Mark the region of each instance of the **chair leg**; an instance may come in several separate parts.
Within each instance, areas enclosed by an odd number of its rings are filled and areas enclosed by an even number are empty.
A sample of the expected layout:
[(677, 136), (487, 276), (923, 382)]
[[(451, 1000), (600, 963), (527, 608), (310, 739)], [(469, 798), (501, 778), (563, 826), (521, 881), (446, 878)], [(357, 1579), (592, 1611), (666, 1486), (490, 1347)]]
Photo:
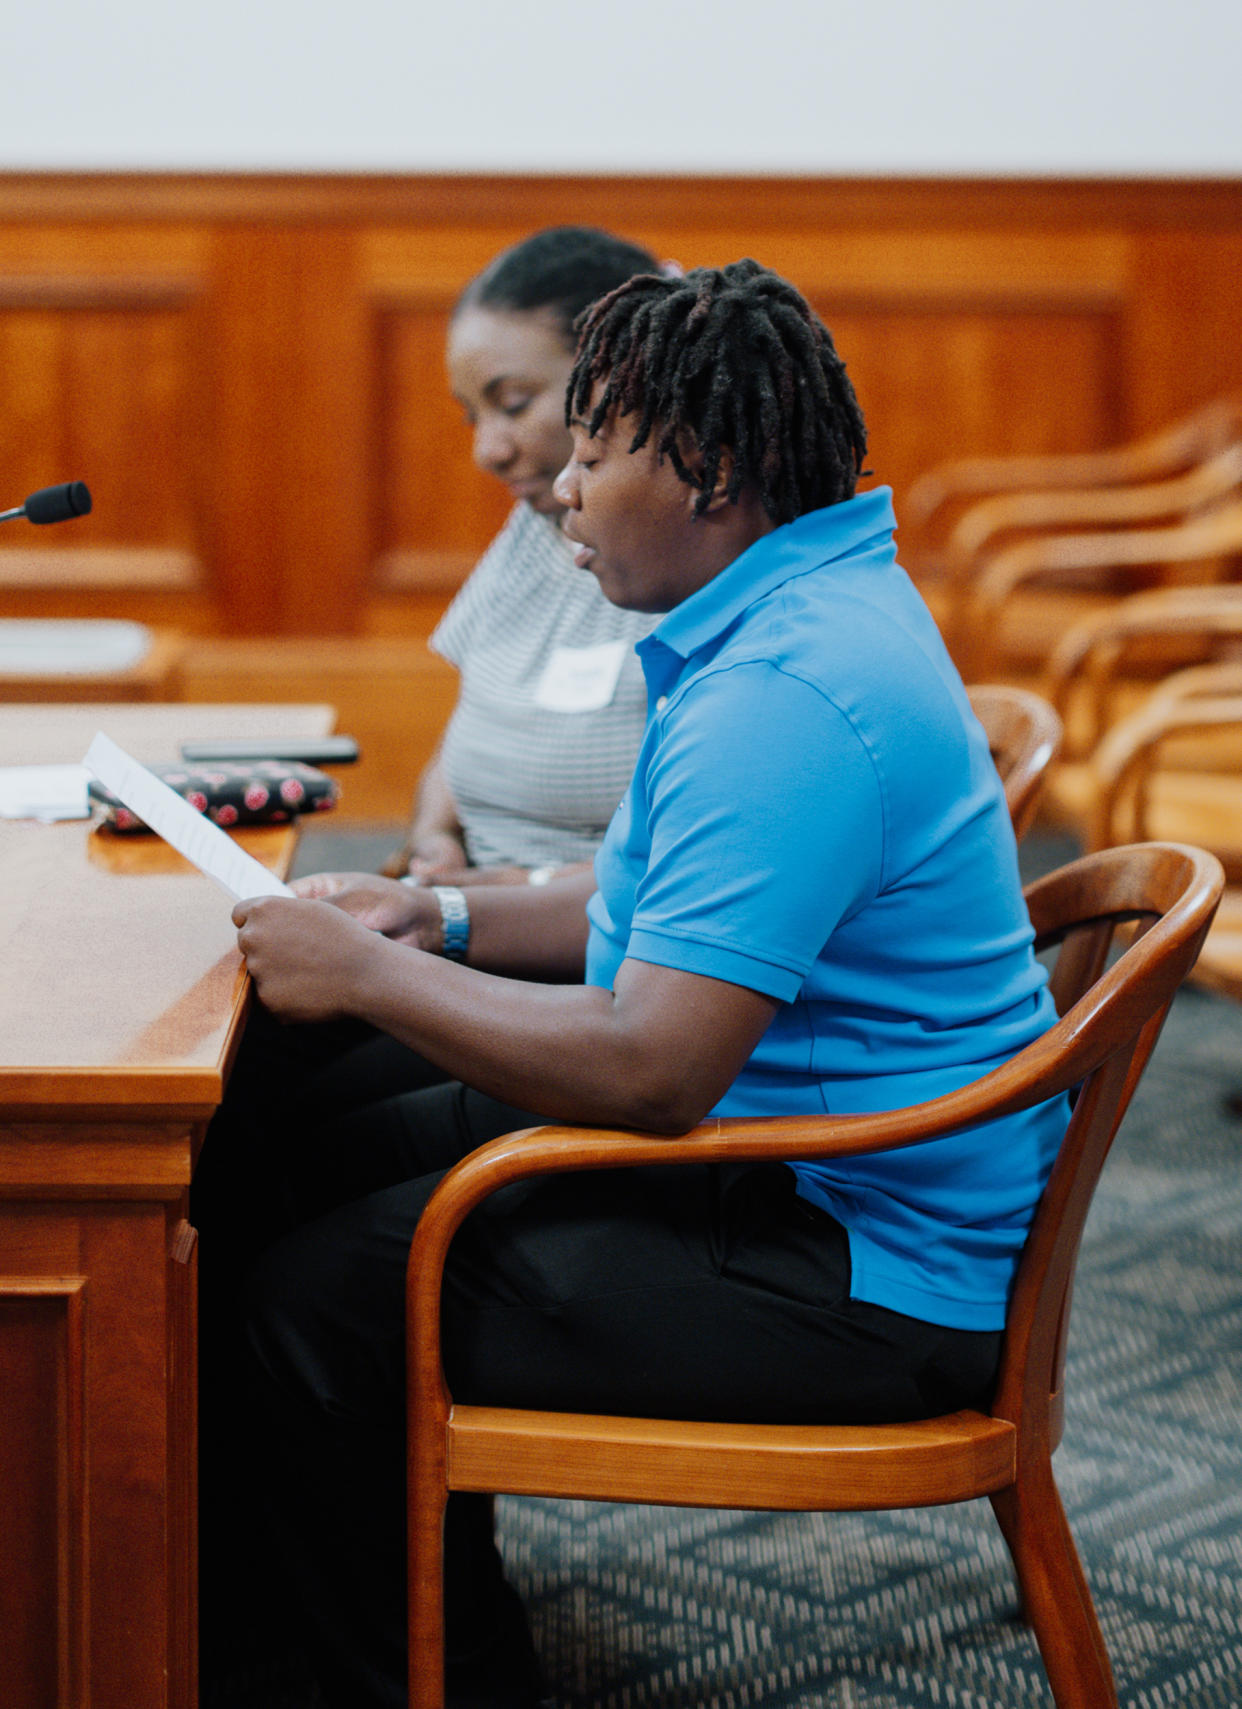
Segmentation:
[(1048, 1460), (1021, 1472), (1015, 1485), (991, 1495), (991, 1503), (1014, 1561), (1025, 1616), (1033, 1628), (1058, 1709), (1117, 1709), (1118, 1701), (1111, 1668), (1090, 1593)]
[(1011, 1507), (1003, 1498), (1013, 1492), (1006, 1490), (991, 1498), (994, 1513), (1007, 1546), (1015, 1569), (1015, 1582), (1017, 1606), (1017, 1617), (1027, 1624), (1031, 1624), (1021, 1580), (1017, 1572), (1017, 1544), (1014, 1537), (1010, 1535)]
[(444, 1709), (445, 1697), (444, 1660), (444, 1486), (433, 1484), (420, 1490), (412, 1477), (408, 1512), (409, 1538), (409, 1709)]

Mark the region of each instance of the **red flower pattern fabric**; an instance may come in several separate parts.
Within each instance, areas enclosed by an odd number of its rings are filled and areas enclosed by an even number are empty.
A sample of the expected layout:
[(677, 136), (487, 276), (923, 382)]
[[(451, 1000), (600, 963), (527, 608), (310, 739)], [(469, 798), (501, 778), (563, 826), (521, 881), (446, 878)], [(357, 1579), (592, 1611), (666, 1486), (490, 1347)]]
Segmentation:
[[(303, 812), (328, 810), (338, 804), (340, 785), (325, 773), (301, 762), (257, 761), (238, 763), (215, 761), (210, 770), (189, 768), (182, 764), (150, 768), (193, 807), (226, 829), (253, 824), (286, 822)], [(146, 832), (147, 826), (96, 780), (89, 783), (89, 795), (98, 817), (116, 833)]]

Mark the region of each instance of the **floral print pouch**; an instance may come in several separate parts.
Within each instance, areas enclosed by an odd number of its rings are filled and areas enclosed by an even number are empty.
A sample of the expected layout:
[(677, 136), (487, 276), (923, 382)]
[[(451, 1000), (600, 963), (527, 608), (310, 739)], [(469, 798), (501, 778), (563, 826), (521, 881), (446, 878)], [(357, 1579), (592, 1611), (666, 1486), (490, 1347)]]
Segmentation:
[[(155, 766), (149, 769), (192, 806), (223, 828), (288, 821), (301, 814), (333, 808), (340, 797), (339, 784), (325, 773), (304, 763), (269, 760), (234, 762), (220, 760), (192, 767), (182, 764)], [(117, 833), (145, 832), (149, 827), (98, 781), (89, 782), (89, 796), (97, 817)]]

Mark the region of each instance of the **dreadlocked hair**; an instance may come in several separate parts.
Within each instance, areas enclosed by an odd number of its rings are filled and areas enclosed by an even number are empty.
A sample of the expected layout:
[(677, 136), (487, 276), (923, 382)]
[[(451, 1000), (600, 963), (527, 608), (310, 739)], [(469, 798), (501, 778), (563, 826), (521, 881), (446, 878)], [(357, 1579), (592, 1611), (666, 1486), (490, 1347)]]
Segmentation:
[(536, 231), (496, 256), (464, 289), (454, 308), (454, 316), (471, 307), (520, 312), (548, 311), (557, 321), (571, 352), (576, 342), (574, 327), (579, 314), (589, 305), (637, 273), (658, 271), (656, 257), (634, 243), (597, 228), (578, 226), (558, 226)]
[[(679, 278), (636, 276), (587, 309), (579, 322), (580, 342), (567, 393), (567, 420), (585, 419), (592, 437), (612, 414), (637, 415), (638, 426), (629, 449), (636, 452), (657, 431), (656, 450), (669, 458), (681, 479), (699, 490), (695, 513), (706, 511), (726, 448), (733, 458), (725, 495), (734, 503), (745, 486), (752, 485), (775, 525), (853, 496), (866, 452), (866, 428), (856, 395), (827, 328), (792, 284), (748, 258), (719, 269), (698, 268)], [(698, 473), (688, 469), (681, 452), (689, 437), (702, 459)]]

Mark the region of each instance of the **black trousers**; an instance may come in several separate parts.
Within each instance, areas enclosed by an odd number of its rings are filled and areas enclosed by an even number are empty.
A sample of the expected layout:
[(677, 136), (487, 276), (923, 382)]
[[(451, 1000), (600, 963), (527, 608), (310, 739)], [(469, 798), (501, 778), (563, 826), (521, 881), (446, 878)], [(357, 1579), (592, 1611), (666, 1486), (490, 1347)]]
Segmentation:
[[(452, 1246), (444, 1291), (444, 1357), (450, 1388), (460, 1401), (571, 1410), (780, 1422), (896, 1421), (987, 1401), (999, 1350), (999, 1335), (949, 1330), (851, 1299), (848, 1237), (834, 1219), (797, 1197), (792, 1171), (776, 1166), (680, 1166), (547, 1177), (502, 1190), (472, 1215)], [(248, 1083), (254, 1068), (308, 1049), (311, 1079), (378, 1045), (322, 1029), (274, 1035), (261, 1022), (229, 1101), (210, 1134), (203, 1165), (227, 1180), (230, 1151), (248, 1138), (281, 1213), (231, 1251), (227, 1205), (206, 1205), (221, 1230), (214, 1284), (211, 1222), (201, 1227), (205, 1317), (219, 1324), (224, 1369), (231, 1368), (230, 1336), (242, 1334), (247, 1364), (241, 1429), (228, 1420), (270, 1498), (287, 1581), (329, 1702), (344, 1709), (405, 1704), (404, 1271), (413, 1227), (444, 1169), (482, 1141), (540, 1119), (455, 1083), (427, 1086), (346, 1110), (347, 1097), (299, 1137)], [(450, 1652), (466, 1671), (505, 1630), (512, 1610), (491, 1539), (487, 1498), (451, 1498), (446, 1575)]]

